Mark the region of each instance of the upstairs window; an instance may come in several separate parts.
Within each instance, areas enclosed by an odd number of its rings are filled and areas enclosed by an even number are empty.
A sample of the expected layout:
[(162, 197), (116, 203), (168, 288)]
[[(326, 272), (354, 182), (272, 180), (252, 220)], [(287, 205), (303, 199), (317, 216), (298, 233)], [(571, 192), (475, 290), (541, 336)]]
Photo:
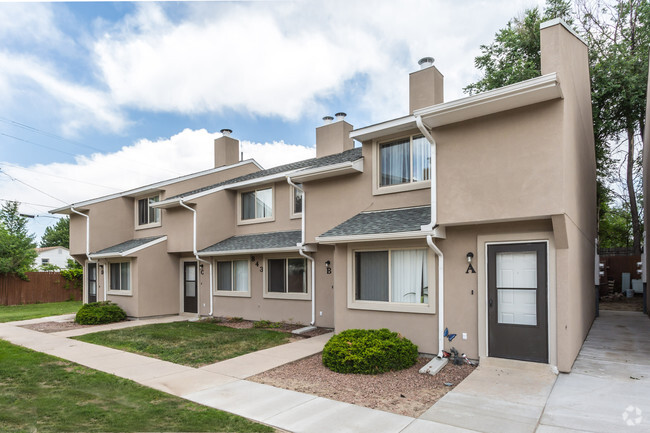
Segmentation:
[(161, 213), (160, 209), (154, 208), (150, 205), (159, 201), (159, 195), (155, 195), (138, 199), (137, 204), (137, 218), (138, 226), (156, 225), (160, 224), (160, 217)]
[(263, 219), (271, 219), (273, 216), (273, 192), (272, 188), (267, 188), (241, 193), (241, 221), (247, 221)]
[[(301, 216), (302, 212), (303, 192), (297, 188), (292, 187), (292, 202), (291, 215), (292, 217), (297, 216)], [(302, 187), (302, 184), (296, 184), (300, 187)]]
[(422, 135), (418, 135), (379, 144), (379, 164), (380, 168), (379, 179), (379, 187), (412, 183), (430, 180), (430, 144)]

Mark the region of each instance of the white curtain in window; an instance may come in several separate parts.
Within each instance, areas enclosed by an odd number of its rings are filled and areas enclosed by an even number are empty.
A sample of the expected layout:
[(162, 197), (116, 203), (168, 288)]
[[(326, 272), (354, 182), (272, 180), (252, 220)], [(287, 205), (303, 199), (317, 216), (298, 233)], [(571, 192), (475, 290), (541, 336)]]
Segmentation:
[(233, 261), (234, 286), (234, 290), (240, 292), (244, 292), (248, 291), (248, 261), (244, 260)]
[(430, 179), (430, 150), (431, 144), (422, 136), (417, 136), (413, 138), (413, 182), (422, 181)]
[(130, 290), (130, 263), (121, 263), (121, 290)]
[(387, 143), (380, 145), (380, 160), (381, 168), (380, 185), (382, 186), (406, 183), (410, 182), (410, 139)]
[(272, 216), (272, 188), (256, 191), (256, 199), (257, 203), (256, 210), (256, 218), (263, 218)]
[(427, 284), (426, 250), (400, 250), (391, 252), (391, 286), (392, 302), (401, 303), (422, 303), (422, 290)]

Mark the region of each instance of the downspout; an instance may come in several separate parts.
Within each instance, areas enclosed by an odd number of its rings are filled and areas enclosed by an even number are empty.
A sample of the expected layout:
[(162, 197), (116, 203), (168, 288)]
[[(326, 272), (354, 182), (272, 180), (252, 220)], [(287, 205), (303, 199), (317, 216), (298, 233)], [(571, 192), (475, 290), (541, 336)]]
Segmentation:
[[(206, 260), (199, 257), (197, 250), (197, 215), (196, 210), (188, 206), (184, 203), (182, 198), (179, 199), (179, 204), (183, 207), (189, 210), (193, 213), (193, 253), (197, 261), (200, 262), (207, 263), (209, 267), (209, 301), (210, 307), (209, 316), (213, 316), (213, 286), (212, 267), (212, 263)], [(197, 286), (197, 301), (200, 305), (200, 291)]]
[(424, 231), (433, 231), (437, 223), (437, 188), (436, 181), (437, 177), (436, 162), (436, 154), (437, 144), (430, 132), (423, 123), (420, 115), (415, 117), (417, 127), (420, 131), (430, 143), (430, 179), (431, 209), (431, 220), (429, 224), (420, 228)]
[(441, 251), (433, 242), (432, 235), (427, 235), (426, 239), (428, 245), (438, 258), (438, 335), (438, 356), (442, 358), (444, 347), (444, 338), (443, 334), (444, 324), (444, 257)]
[(315, 321), (315, 261), (313, 257), (308, 255), (304, 252), (304, 247), (306, 239), (305, 228), (305, 209), (306, 195), (303, 188), (294, 183), (289, 176), (286, 176), (287, 182), (296, 189), (302, 192), (301, 215), (301, 242), (299, 245), (299, 254), (311, 262), (311, 288), (312, 292), (311, 313), (311, 320), (310, 325), (314, 327)]
[[(423, 124), (421, 116), (415, 116), (416, 125), (420, 131), (430, 143), (430, 174), (431, 214), (431, 220), (429, 224), (421, 227), (421, 231), (433, 231), (437, 225), (437, 172), (436, 168), (437, 162), (437, 144), (427, 127)], [(441, 250), (434, 244), (432, 234), (427, 234), (426, 239), (428, 245), (438, 258), (438, 356), (442, 358), (444, 347), (444, 338), (443, 334), (444, 324), (444, 256)]]
[[(76, 210), (75, 210), (73, 206), (70, 207), (71, 212), (77, 214), (86, 218), (86, 250), (85, 254), (88, 262), (92, 261), (91, 256), (90, 258), (89, 238), (90, 232), (89, 219), (89, 215), (83, 213)], [(106, 286), (104, 283), (104, 301), (106, 301)]]

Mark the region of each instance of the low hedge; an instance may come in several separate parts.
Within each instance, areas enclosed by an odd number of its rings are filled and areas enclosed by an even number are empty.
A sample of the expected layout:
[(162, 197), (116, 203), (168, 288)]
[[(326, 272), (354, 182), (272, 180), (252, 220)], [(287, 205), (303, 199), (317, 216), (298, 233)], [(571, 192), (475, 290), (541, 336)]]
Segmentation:
[(412, 366), (416, 363), (418, 356), (418, 347), (408, 339), (387, 329), (372, 330), (352, 329), (344, 331), (332, 337), (324, 346), (322, 358), (324, 365), (333, 371), (342, 373), (379, 374), (384, 372), (404, 369)]
[(84, 325), (90, 325), (103, 324), (122, 321), (126, 319), (126, 314), (119, 306), (108, 301), (104, 302), (96, 302), (85, 304), (80, 308), (76, 315), (75, 320), (76, 323)]

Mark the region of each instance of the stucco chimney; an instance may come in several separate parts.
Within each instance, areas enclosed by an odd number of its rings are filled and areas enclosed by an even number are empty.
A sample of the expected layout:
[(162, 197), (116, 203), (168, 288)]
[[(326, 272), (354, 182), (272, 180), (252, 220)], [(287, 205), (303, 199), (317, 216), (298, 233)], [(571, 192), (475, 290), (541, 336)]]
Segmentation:
[(320, 157), (339, 153), (354, 148), (354, 141), (348, 136), (353, 129), (353, 126), (344, 120), (346, 113), (336, 113), (336, 122), (332, 122), (333, 118), (330, 116), (325, 116), (323, 120), (325, 124), (316, 128), (316, 156)]
[(422, 108), (442, 103), (444, 102), (444, 77), (437, 68), (433, 65), (434, 61), (433, 57), (426, 57), (421, 59), (418, 63), (421, 69), (409, 75), (409, 112), (412, 113), (416, 110)]
[(239, 162), (239, 141), (230, 137), (232, 130), (228, 129), (221, 129), (222, 136), (214, 140), (214, 168), (234, 164)]

